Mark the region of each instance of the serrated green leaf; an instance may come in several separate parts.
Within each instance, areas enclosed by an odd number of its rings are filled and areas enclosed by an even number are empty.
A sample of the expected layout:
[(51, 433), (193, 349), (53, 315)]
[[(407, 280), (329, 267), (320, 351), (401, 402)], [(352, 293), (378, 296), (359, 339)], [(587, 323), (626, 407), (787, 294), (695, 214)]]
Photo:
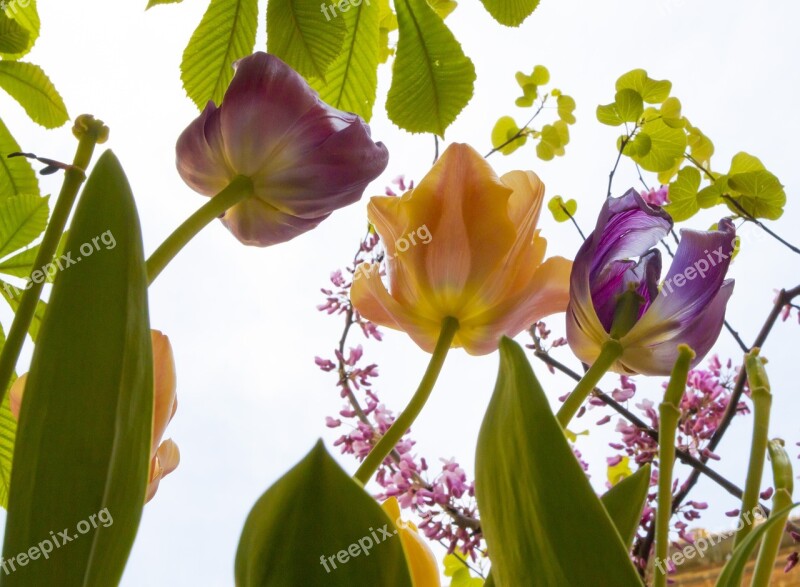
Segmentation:
[(183, 53), (180, 69), (183, 86), (189, 98), (202, 110), (208, 102), (212, 101), (219, 105), (234, 73), (233, 63), (251, 53), (255, 43), (258, 13), (258, 0), (212, 0), (208, 8)]
[(3, 56), (23, 52), (28, 46), (31, 37), (30, 32), (16, 21), (8, 17), (4, 12), (0, 11), (0, 55)]
[(392, 10), (388, 0), (372, 0), (377, 1), (380, 17), (379, 40), (379, 59), (380, 63), (384, 63), (395, 53), (394, 48), (390, 46), (389, 34), (398, 28), (398, 24), (396, 15)]
[(464, 55), (460, 45), (448, 28), (424, 0), (397, 0), (395, 4), (399, 27), (399, 37), (391, 87), (388, 94), (386, 105), (389, 118), (400, 127), (412, 133), (429, 132), (443, 137), (446, 129), (455, 119), (471, 99), (476, 76), (472, 61)]
[(667, 125), (673, 128), (683, 128), (686, 124), (686, 119), (682, 118), (681, 111), (682, 107), (680, 101), (674, 97), (668, 97), (661, 106), (660, 110), (662, 118)]
[(0, 259), (28, 245), (40, 235), (46, 227), (49, 214), (48, 198), (29, 194), (21, 194), (0, 200)]
[(429, 4), (439, 16), (440, 18), (444, 19), (452, 13), (457, 7), (458, 3), (454, 0), (428, 0)]
[(570, 199), (565, 202), (561, 196), (555, 195), (548, 203), (548, 208), (552, 214), (556, 222), (562, 223), (570, 220), (577, 212), (577, 203), (574, 199)]
[[(3, 586), (58, 585), (63, 586), (116, 585), (120, 580), (141, 516), (149, 474), (153, 410), (153, 361), (147, 306), (147, 282), (138, 217), (129, 185), (117, 160), (109, 150), (100, 157), (83, 190), (72, 221), (67, 249), (77, 254), (79, 246), (110, 230), (118, 246), (98, 253), (61, 273), (54, 285), (28, 374), (18, 427), (3, 551), (6, 560), (42, 541), (54, 527), (84, 533), (67, 548), (54, 549), (46, 564), (30, 564), (3, 578)], [(83, 530), (77, 523), (105, 510), (114, 523)]]
[(619, 117), (615, 103), (612, 103), (607, 105), (599, 105), (596, 110), (596, 117), (600, 123), (611, 126), (618, 126), (623, 124), (623, 120)]
[(7, 158), (8, 154), (21, 151), (20, 147), (1, 119), (0, 122), (0, 199), (18, 194), (39, 194), (39, 186), (37, 177), (28, 159), (24, 157)]
[(13, 61), (0, 61), (0, 87), (4, 90), (22, 106), (30, 118), (35, 122), (46, 128), (55, 128), (64, 124), (69, 118), (66, 108), (61, 97), (44, 72), (39, 66), (28, 63)]
[(630, 89), (624, 89), (616, 92), (614, 105), (616, 109), (617, 115), (622, 122), (637, 122), (641, 116), (644, 110), (643, 100), (641, 95), (637, 91)]
[(618, 531), (626, 547), (630, 548), (635, 537), (641, 518), (642, 513), (650, 485), (651, 469), (649, 463), (611, 487), (600, 499)]
[(681, 222), (692, 217), (701, 209), (698, 200), (698, 191), (702, 180), (700, 172), (695, 167), (684, 167), (678, 173), (677, 178), (673, 182), (669, 184), (669, 204), (665, 205), (665, 210), (670, 214), (675, 222)]
[[(732, 198), (753, 217), (775, 220), (781, 217), (786, 203), (786, 195), (782, 185), (776, 176), (766, 170), (754, 170), (730, 175), (728, 179), (728, 186), (739, 195), (730, 194)], [(728, 202), (728, 207), (737, 214), (742, 214), (738, 207)]]
[(26, 279), (31, 274), (39, 246), (37, 245), (7, 258), (0, 262), (0, 273)]
[(575, 124), (576, 119), (573, 113), (576, 107), (575, 100), (570, 96), (562, 94), (557, 95), (557, 112), (560, 119), (568, 124)]
[(377, 70), (380, 56), (379, 52), (380, 26), (379, 11), (363, 2), (341, 15), (342, 20), (346, 24), (347, 32), (341, 53), (329, 68), (324, 81), (320, 77), (311, 81), (311, 86), (319, 92), (322, 100), (336, 108), (357, 114), (368, 122), (371, 118), (377, 90)]
[[(7, 509), (12, 469), (13, 455), (17, 426), (16, 421), (10, 409), (10, 396), (7, 392), (0, 406), (0, 506)], [(0, 349), (5, 343), (6, 337), (2, 326), (0, 326)], [(12, 385), (16, 377), (13, 377), (11, 383)]]
[[(641, 130), (649, 136), (651, 143), (651, 148), (645, 155), (632, 157), (642, 168), (648, 171), (659, 172), (670, 170), (681, 162), (687, 145), (686, 133), (681, 129), (672, 128), (667, 125), (659, 118), (654, 118), (642, 125)], [(648, 112), (645, 112), (644, 118), (648, 118)]]
[[(352, 4), (341, 2), (319, 4), (319, 0), (267, 0), (267, 51), (282, 59), (308, 80), (318, 78), (325, 80), (327, 71), (342, 50), (346, 34), (346, 26), (342, 14), (355, 8)], [(340, 7), (347, 7), (341, 11)]]
[(36, 0), (29, 0), (25, 3), (7, 1), (5, 10), (3, 13), (6, 17), (13, 20), (27, 32), (27, 41), (25, 45), (17, 50), (13, 51), (0, 51), (0, 55), (5, 59), (17, 60), (27, 54), (31, 50), (39, 36), (40, 32), (40, 21), (36, 4)]
[[(19, 288), (7, 282), (0, 280), (0, 296), (2, 296), (12, 309), (15, 314), (17, 312), (25, 287)], [(38, 300), (34, 315), (28, 328), (28, 333), (31, 339), (35, 343), (38, 339), (38, 335), (47, 307), (46, 303), (41, 300)], [(31, 266), (33, 265), (33, 261), (31, 261)]]
[[(252, 508), (245, 523), (236, 553), (235, 576), (237, 587), (296, 586), (323, 585), (333, 587), (369, 586), (396, 587), (411, 587), (412, 583), (402, 546), (393, 521), (361, 486), (343, 471), (328, 453), (320, 441), (301, 461), (266, 491)], [(348, 555), (349, 546), (356, 544), (367, 556)], [(346, 558), (337, 561), (337, 552), (345, 551)], [(332, 561), (326, 560), (324, 566), (321, 557), (332, 556)]]
[(146, 10), (149, 9), (154, 6), (158, 5), (169, 4), (173, 4), (182, 2), (182, 0), (149, 0), (147, 5)]
[[(506, 156), (510, 154), (526, 143), (527, 139), (527, 135), (523, 134), (518, 136), (520, 130), (512, 117), (508, 116), (504, 116), (497, 121), (492, 131), (491, 139), (493, 148), (497, 148), (504, 145), (499, 151)], [(515, 137), (517, 139), (510, 140)]]
[(524, 352), (518, 344), (505, 337), (500, 342), (500, 367), (496, 386), (481, 426), (476, 451), (476, 496), (481, 515), (481, 524), (492, 559), (492, 575), (497, 584), (503, 586), (531, 585), (531, 577), (536, 577), (536, 585), (604, 585), (641, 587), (641, 582), (617, 530), (574, 455)]
[(644, 101), (651, 104), (660, 103), (666, 100), (671, 90), (671, 82), (667, 80), (652, 80), (644, 69), (634, 69), (619, 77), (616, 83), (616, 90), (630, 89), (635, 91), (642, 97)]
[(496, 21), (506, 26), (513, 27), (519, 26), (538, 6), (540, 0), (481, 0), (485, 8)]

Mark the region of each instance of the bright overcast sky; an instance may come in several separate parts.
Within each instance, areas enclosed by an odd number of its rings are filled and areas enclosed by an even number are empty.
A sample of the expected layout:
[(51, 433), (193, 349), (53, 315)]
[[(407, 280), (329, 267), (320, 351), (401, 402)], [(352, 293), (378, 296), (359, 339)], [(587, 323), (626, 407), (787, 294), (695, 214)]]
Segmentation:
[[(245, 517), (257, 497), (310, 449), (320, 435), (330, 444), (335, 437), (323, 423), (341, 407), (333, 376), (314, 367), (314, 354), (329, 355), (339, 335), (340, 321), (315, 311), (330, 272), (350, 260), (365, 225), (366, 198), (291, 243), (268, 249), (243, 248), (220, 224), (212, 225), (184, 250), (151, 289), (151, 323), (171, 337), (177, 361), (180, 407), (167, 433), (181, 448), (181, 466), (162, 483), (155, 499), (147, 506), (123, 582), (123, 586), (232, 585), (234, 553)], [(787, 0), (770, 2), (659, 0), (542, 0), (541, 8), (519, 29), (507, 29), (494, 22), (477, 2), (463, 2), (447, 21), (475, 63), (478, 77), (475, 97), (446, 135), (447, 141), (469, 142), (485, 153), (495, 119), (509, 113), (521, 123), (525, 113), (512, 106), (518, 93), (513, 73), (544, 63), (550, 70), (552, 83), (575, 98), (577, 122), (565, 157), (545, 164), (537, 159), (530, 144), (510, 157), (495, 155), (490, 160), (499, 173), (518, 168), (535, 170), (546, 183), (548, 197), (557, 194), (579, 200), (578, 220), (586, 230), (592, 227), (606, 191), (607, 176), (615, 157), (616, 130), (598, 124), (593, 113), (597, 104), (613, 100), (615, 78), (634, 67), (643, 67), (655, 78), (672, 80), (685, 114), (717, 144), (716, 167), (724, 168), (741, 149), (756, 155), (783, 181), (790, 201), (786, 214), (772, 228), (798, 242), (800, 172), (794, 140), (800, 133), (795, 99), (800, 94), (798, 4)], [(145, 0), (118, 2), (86, 0), (80, 3), (41, 1), (42, 36), (28, 59), (42, 66), (60, 91), (72, 117), (87, 111), (104, 120), (112, 129), (109, 144), (123, 162), (136, 196), (148, 253), (205, 200), (181, 183), (174, 166), (174, 140), (198, 112), (182, 91), (178, 68), (182, 51), (206, 6), (205, 0), (158, 7), (144, 13)], [(429, 459), (456, 457), (471, 474), (477, 431), (496, 376), (497, 354), (476, 359), (456, 350), (449, 357), (434, 396), (413, 429), (418, 451)], [(798, 285), (800, 258), (747, 226), (742, 251), (729, 272), (738, 281), (728, 315), (747, 341), (751, 341), (768, 312), (776, 288)], [(779, 324), (765, 349), (775, 394), (772, 436), (784, 436), (793, 448), (800, 435), (797, 424), (798, 378), (789, 371), (797, 363), (797, 323)], [(401, 409), (420, 378), (428, 357), (404, 335), (390, 332), (383, 343), (367, 345), (368, 358), (380, 363), (379, 393), (391, 408)], [(388, 181), (400, 173), (419, 179), (432, 163), (433, 142), (430, 136), (411, 136), (389, 123), (382, 106), (390, 77), (383, 65), (372, 135), (389, 146), (389, 169), (366, 193), (379, 195)], [(68, 127), (48, 132), (34, 126), (15, 103), (1, 95), (0, 112), (25, 151), (69, 161), (76, 147)], [(740, 422), (720, 449), (724, 460), (714, 465), (742, 484), (750, 420)], [(542, 224), (552, 254), (575, 255), (580, 239), (569, 225), (556, 225), (545, 211)], [(578, 441), (598, 488), (605, 480), (606, 430)], [(733, 499), (704, 482), (696, 496), (716, 509), (700, 522), (715, 529), (731, 522), (719, 513), (737, 507)], [(551, 400), (569, 390), (566, 379), (551, 377), (536, 363)], [(636, 182), (632, 166), (623, 161), (613, 192), (618, 195)], [(729, 335), (722, 333), (717, 349), (723, 358), (738, 355)], [(720, 218), (719, 212), (697, 216), (690, 225), (703, 229)], [(60, 177), (42, 179), (43, 193), (56, 193)], [(547, 321), (556, 333), (563, 332), (563, 314)], [(638, 396), (656, 398), (657, 382)], [(348, 457), (339, 460), (351, 472), (355, 462)], [(262, 21), (257, 49), (265, 47)], [(566, 349), (560, 356), (575, 366)]]

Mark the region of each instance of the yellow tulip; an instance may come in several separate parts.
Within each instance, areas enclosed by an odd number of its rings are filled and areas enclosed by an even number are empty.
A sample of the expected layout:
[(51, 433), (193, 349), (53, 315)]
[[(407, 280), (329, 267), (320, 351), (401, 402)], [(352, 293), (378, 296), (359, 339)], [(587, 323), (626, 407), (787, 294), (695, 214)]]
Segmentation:
[(392, 520), (397, 529), (411, 574), (413, 585), (417, 587), (441, 587), (439, 570), (436, 558), (423, 537), (419, 535), (417, 527), (413, 523), (402, 520), (398, 501), (394, 496), (383, 502), (382, 507)]
[(474, 355), (486, 354), (496, 349), (502, 336), (514, 336), (542, 317), (565, 310), (568, 302), (571, 262), (561, 257), (553, 257), (544, 261), (546, 241), (536, 228), (544, 197), (544, 185), (532, 171), (512, 171), (499, 178), (482, 156), (468, 145), (452, 144), (418, 185), (400, 197), (372, 197), (367, 215), (381, 237), (385, 249), (389, 289), (385, 286), (375, 266), (361, 265), (350, 293), (353, 304), (363, 317), (380, 325), (404, 331), (424, 350), (433, 352), (444, 318), (457, 318), (459, 327), (452, 344)]

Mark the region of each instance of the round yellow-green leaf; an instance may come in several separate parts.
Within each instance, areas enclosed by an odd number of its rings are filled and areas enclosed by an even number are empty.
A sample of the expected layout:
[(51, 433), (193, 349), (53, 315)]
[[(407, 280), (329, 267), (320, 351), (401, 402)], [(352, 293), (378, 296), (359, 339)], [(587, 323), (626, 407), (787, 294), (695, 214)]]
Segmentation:
[(548, 204), (548, 208), (557, 222), (566, 222), (577, 213), (577, 203), (574, 199), (570, 199), (565, 202), (561, 196), (557, 195), (549, 200)]

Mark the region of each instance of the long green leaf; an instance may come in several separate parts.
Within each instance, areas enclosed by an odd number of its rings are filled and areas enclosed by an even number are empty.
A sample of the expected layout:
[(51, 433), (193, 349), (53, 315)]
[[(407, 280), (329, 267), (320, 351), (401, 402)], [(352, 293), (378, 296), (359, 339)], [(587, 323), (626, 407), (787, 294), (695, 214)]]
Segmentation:
[(28, 46), (31, 36), (29, 32), (15, 20), (7, 16), (4, 12), (0, 11), (0, 55), (5, 55), (18, 53), (24, 51)]
[[(19, 288), (5, 281), (0, 280), (0, 296), (4, 298), (15, 314), (19, 307), (23, 292), (23, 288)], [(45, 313), (47, 305), (42, 300), (38, 300), (34, 315), (28, 328), (28, 334), (35, 343), (38, 339), (38, 335)]]
[(255, 43), (258, 11), (258, 0), (212, 0), (198, 27), (194, 32), (183, 54), (181, 65), (181, 78), (188, 96), (202, 110), (210, 100), (220, 105), (223, 96), (233, 76), (233, 62), (251, 53)]
[(28, 63), (13, 61), (0, 61), (0, 86), (24, 108), (30, 118), (35, 122), (47, 128), (57, 128), (69, 120), (69, 115), (61, 97), (47, 76), (39, 66)]
[(519, 26), (538, 6), (540, 0), (481, 0), (486, 9), (496, 21), (506, 26), (515, 27)]
[(7, 158), (9, 154), (21, 151), (21, 148), (1, 119), (0, 122), (0, 199), (13, 195), (24, 194), (40, 194), (38, 180), (29, 161), (24, 157)]
[(36, 4), (36, 0), (30, 0), (24, 2), (6, 0), (6, 8), (4, 12), (5, 16), (11, 19), (15, 22), (27, 32), (25, 45), (10, 51), (0, 50), (0, 55), (5, 59), (19, 59), (28, 53), (32, 48), (39, 36), (40, 30), (40, 21)]
[(22, 194), (0, 200), (0, 259), (28, 245), (36, 239), (45, 229), (49, 215), (48, 198), (30, 194)]
[(320, 93), (321, 99), (335, 108), (357, 114), (367, 121), (371, 118), (377, 90), (377, 70), (380, 58), (379, 50), (380, 30), (380, 12), (377, 6), (371, 6), (363, 2), (358, 6), (354, 6), (340, 17), (348, 28), (342, 51), (327, 71), (324, 82), (321, 78), (313, 79), (310, 84)]
[[(10, 409), (10, 397), (7, 392), (0, 408), (0, 506), (7, 509), (13, 458), (13, 454), (17, 427), (16, 421)], [(5, 342), (5, 333), (0, 325), (0, 349)]]
[(556, 419), (522, 349), (510, 339), (502, 338), (500, 345), (500, 368), (496, 386), (480, 430), (476, 459), (476, 496), (481, 515), (482, 527), (492, 559), (492, 574), (497, 587), (517, 587), (523, 585), (543, 585), (609, 587), (642, 586), (641, 582), (617, 530), (572, 452), (563, 430)]
[(651, 469), (649, 463), (615, 485), (601, 497), (601, 501), (618, 531), (626, 548), (630, 548), (635, 537), (650, 485)]
[[(267, 51), (278, 56), (307, 79), (318, 78), (325, 80), (328, 69), (341, 52), (346, 32), (345, 22), (338, 10), (338, 5), (332, 6), (318, 0), (267, 0)], [(348, 4), (348, 11), (356, 8)]]
[(236, 587), (282, 587), (303, 586), (352, 587), (356, 586), (411, 587), (411, 579), (399, 536), (393, 522), (370, 495), (340, 468), (319, 442), (306, 457), (264, 493), (251, 510), (244, 527), (235, 559)]
[(464, 54), (460, 45), (446, 25), (425, 0), (397, 0), (395, 4), (399, 28), (399, 36), (391, 86), (388, 94), (386, 106), (390, 119), (400, 127), (413, 133), (431, 132), (443, 137), (446, 129), (454, 120), (471, 99), (476, 76), (472, 61)]
[[(148, 477), (153, 411), (153, 372), (147, 303), (147, 283), (137, 211), (124, 173), (116, 157), (109, 150), (100, 157), (87, 182), (75, 212), (66, 249), (81, 261), (60, 274), (54, 285), (32, 361), (23, 399), (15, 451), (3, 554), (6, 562), (37, 546), (40, 555), (49, 546), (49, 560), (32, 560), (12, 573), (0, 576), (2, 587), (26, 587), (43, 585), (108, 587), (119, 582), (141, 517)], [(92, 239), (111, 231), (118, 246), (87, 252)], [(52, 531), (62, 537), (50, 541)]]

